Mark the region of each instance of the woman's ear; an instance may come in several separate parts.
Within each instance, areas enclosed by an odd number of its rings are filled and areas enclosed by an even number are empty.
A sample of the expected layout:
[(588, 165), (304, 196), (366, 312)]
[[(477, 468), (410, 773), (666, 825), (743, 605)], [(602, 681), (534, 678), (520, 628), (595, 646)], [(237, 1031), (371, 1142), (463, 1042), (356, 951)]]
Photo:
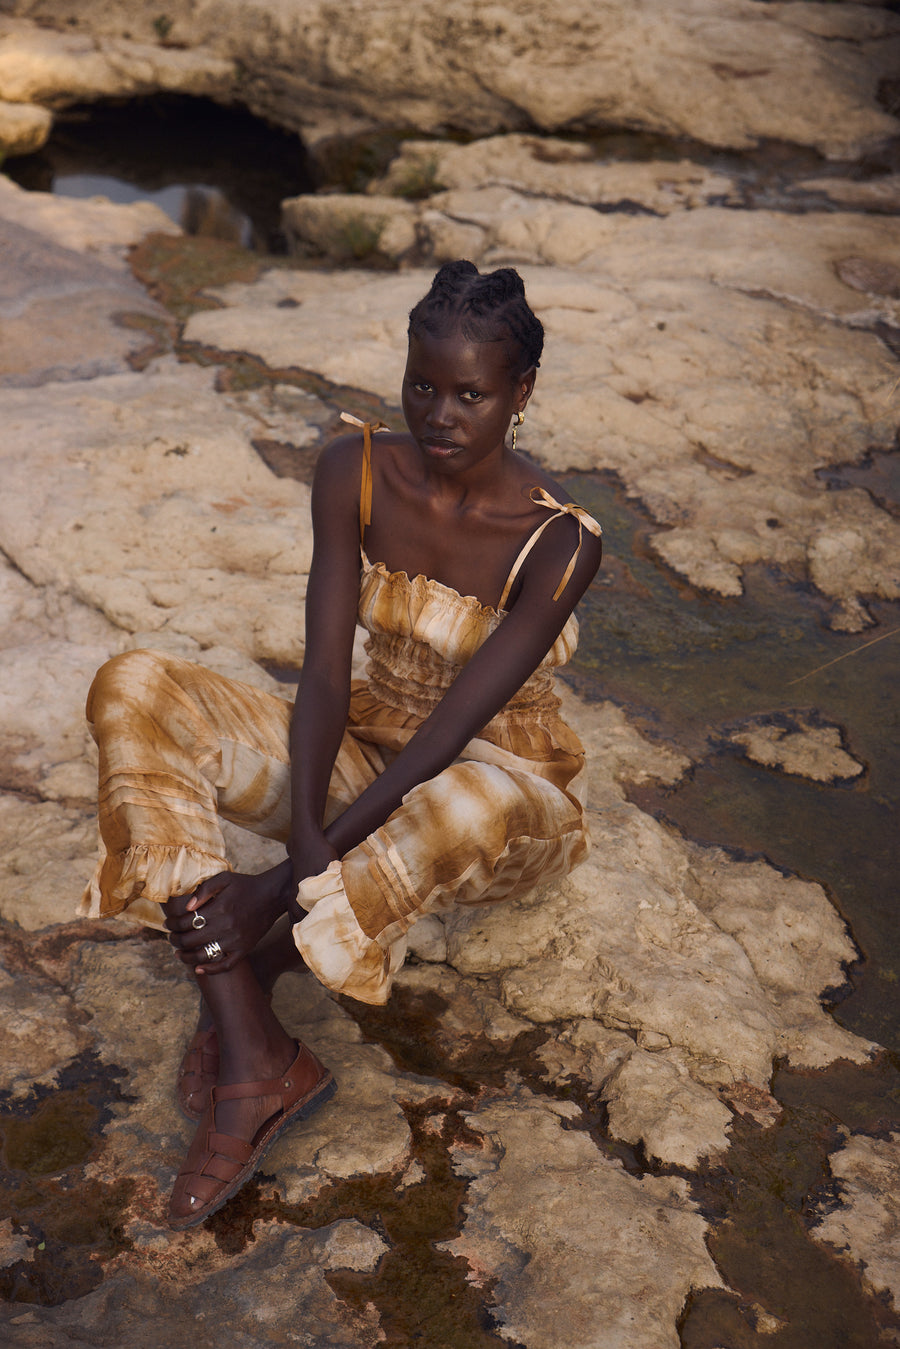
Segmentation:
[(518, 377), (516, 383), (517, 396), (515, 408), (516, 412), (523, 412), (533, 392), (536, 378), (536, 367), (532, 367), (527, 371)]

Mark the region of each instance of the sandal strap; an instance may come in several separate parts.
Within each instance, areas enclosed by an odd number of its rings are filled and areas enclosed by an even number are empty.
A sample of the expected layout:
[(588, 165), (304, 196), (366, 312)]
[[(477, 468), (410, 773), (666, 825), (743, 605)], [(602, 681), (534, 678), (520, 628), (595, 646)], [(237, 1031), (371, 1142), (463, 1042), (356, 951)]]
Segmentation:
[(294, 1081), (292, 1070), (301, 1057), (305, 1057), (304, 1050), (310, 1058), (315, 1057), (301, 1044), (295, 1058), (285, 1071), (283, 1076), (263, 1081), (247, 1082), (218, 1086), (212, 1089), (211, 1096), (214, 1105), (222, 1101), (237, 1100), (261, 1096), (283, 1097), (284, 1093), (293, 1089)]

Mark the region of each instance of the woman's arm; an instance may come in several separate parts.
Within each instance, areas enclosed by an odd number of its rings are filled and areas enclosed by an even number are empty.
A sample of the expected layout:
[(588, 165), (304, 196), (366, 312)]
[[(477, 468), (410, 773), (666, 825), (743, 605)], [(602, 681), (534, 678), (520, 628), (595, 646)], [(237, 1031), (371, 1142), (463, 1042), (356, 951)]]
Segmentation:
[(347, 436), (325, 449), (317, 466), (312, 495), (314, 549), (306, 597), (306, 631), (304, 661), (291, 724), (291, 761), (292, 813), (288, 847), (295, 883), (322, 870), (337, 854), (322, 834), (329, 782), (346, 725), (349, 707), (352, 650), (357, 617), (360, 575), (358, 504), (361, 463), (358, 436)]
[(585, 531), (576, 567), (558, 601), (552, 597), (577, 544), (578, 528), (569, 516), (550, 523), (523, 567), (521, 591), (512, 609), (459, 674), (438, 705), (403, 750), (370, 787), (325, 830), (326, 839), (340, 857), (386, 821), (412, 787), (437, 775), (455, 760), (469, 740), (476, 736), (530, 677), (553, 644), (599, 567), (602, 550), (600, 539)]
[[(306, 646), (302, 675), (291, 726), (292, 819), (287, 860), (258, 875), (223, 872), (201, 883), (192, 894), (173, 898), (165, 905), (167, 925), (184, 961), (203, 973), (225, 972), (250, 951), (285, 911), (301, 916), (294, 902), (299, 881), (324, 869), (337, 854), (322, 832), (328, 785), (347, 719), (353, 640), (358, 602), (360, 561), (358, 526), (358, 495), (361, 461), (359, 436), (348, 436), (332, 443), (321, 455), (313, 488), (314, 551), (307, 591)], [(206, 942), (217, 940), (227, 956), (207, 964), (202, 952)], [(191, 928), (190, 918), (201, 907), (207, 922), (201, 930)]]

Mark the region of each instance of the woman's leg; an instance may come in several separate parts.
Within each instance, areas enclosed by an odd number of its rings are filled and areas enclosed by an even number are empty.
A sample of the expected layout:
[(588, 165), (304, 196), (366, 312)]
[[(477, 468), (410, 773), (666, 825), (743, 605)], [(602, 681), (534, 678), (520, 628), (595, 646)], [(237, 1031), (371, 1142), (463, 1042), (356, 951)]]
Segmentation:
[(217, 1210), (252, 1175), (269, 1143), (288, 1119), (306, 1117), (333, 1095), (335, 1087), (330, 1074), (307, 1048), (290, 1037), (276, 1016), (247, 959), (241, 961), (230, 970), (217, 975), (196, 976), (215, 1028), (220, 1054), (218, 1078), (174, 1186), (169, 1209), (170, 1223), (177, 1228), (193, 1225)]
[[(176, 1093), (181, 1111), (192, 1121), (198, 1122), (207, 1104), (210, 1090), (216, 1083), (219, 1071), (218, 1035), (207, 999), (201, 996), (197, 1027), (182, 1059), (176, 1086)], [(276, 982), (282, 974), (303, 969), (304, 963), (292, 936), (292, 921), (286, 914), (277, 922), (250, 957), (249, 964), (264, 995), (270, 1000)], [(198, 980), (202, 996), (209, 978)]]

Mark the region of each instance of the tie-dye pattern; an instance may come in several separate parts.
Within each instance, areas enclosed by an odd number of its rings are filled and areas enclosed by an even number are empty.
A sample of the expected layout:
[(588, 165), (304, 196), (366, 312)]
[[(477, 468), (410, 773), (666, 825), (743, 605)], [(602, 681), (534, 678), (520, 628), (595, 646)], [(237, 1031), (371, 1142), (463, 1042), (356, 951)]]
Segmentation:
[[(572, 656), (578, 626), (572, 617), (534, 675), (446, 771), (412, 790), (385, 824), (325, 871), (302, 882), (298, 898), (308, 914), (293, 930), (305, 962), (327, 986), (368, 1002), (386, 1002), (393, 976), (403, 963), (408, 928), (421, 914), (506, 900), (565, 874), (586, 855), (588, 846), (580, 796), (584, 750), (559, 716), (553, 671)], [(138, 650), (114, 658), (99, 671), (88, 698), (87, 715), (100, 751), (100, 862), (82, 901), (82, 911), (101, 917), (120, 913), (160, 927), (159, 904), (228, 867), (219, 820), (225, 818), (269, 838), (286, 839), (290, 820), (289, 702), (169, 654)], [(351, 803), (405, 745), (469, 659), (504, 615), (429, 579), (388, 572), (363, 556), (358, 620), (368, 632), (368, 679), (353, 683), (350, 716), (329, 787), (328, 819)]]

